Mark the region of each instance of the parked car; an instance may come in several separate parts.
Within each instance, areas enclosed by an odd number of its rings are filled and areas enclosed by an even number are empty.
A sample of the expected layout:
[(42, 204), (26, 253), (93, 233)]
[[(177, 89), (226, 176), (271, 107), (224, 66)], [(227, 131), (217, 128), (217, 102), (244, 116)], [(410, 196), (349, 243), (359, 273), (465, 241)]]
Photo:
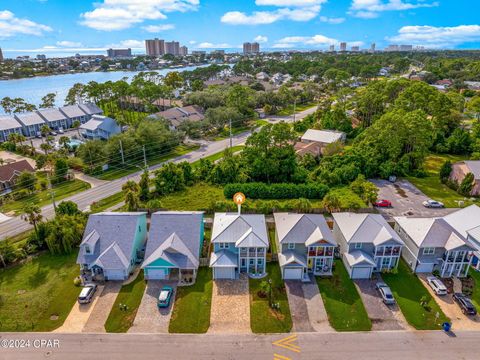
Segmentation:
[(458, 304), (461, 309), (463, 314), (475, 316), (477, 312), (476, 308), (468, 297), (462, 293), (455, 293), (453, 296), (454, 301)]
[(41, 132), (37, 132), (35, 136), (37, 138), (42, 138), (42, 133)]
[(380, 200), (374, 203), (374, 206), (379, 207), (392, 207), (392, 203), (389, 200), (383, 199), (381, 200)]
[(429, 276), (428, 278), (427, 276), (427, 281), (430, 286), (434, 291), (436, 294), (440, 296), (447, 295), (447, 289), (446, 287), (441, 280), (434, 276)]
[(60, 134), (64, 134), (64, 132), (63, 128), (60, 127), (58, 130), (59, 135)]
[(442, 202), (429, 199), (430, 200), (427, 200), (422, 203), (423, 205), (424, 206), (428, 208), (443, 208), (444, 206), (444, 204)]
[(56, 132), (52, 130), (52, 131), (49, 132), (49, 135), (54, 136), (58, 135), (57, 134), (57, 132)]
[(91, 302), (95, 293), (97, 289), (97, 285), (95, 284), (86, 284), (82, 289), (78, 297), (78, 302), (81, 304), (86, 304)]
[(388, 305), (390, 305), (395, 304), (395, 300), (393, 296), (393, 294), (391, 290), (387, 284), (383, 282), (377, 282), (376, 284), (376, 288), (379, 292), (381, 296), (384, 303)]
[(157, 305), (160, 308), (168, 308), (173, 294), (173, 288), (169, 286), (164, 286), (161, 290), (158, 298)]

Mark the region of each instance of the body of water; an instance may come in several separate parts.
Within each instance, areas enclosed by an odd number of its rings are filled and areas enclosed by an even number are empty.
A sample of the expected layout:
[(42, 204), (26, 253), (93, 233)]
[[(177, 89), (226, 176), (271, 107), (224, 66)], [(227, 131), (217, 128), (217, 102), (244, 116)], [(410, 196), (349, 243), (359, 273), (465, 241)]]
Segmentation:
[[(38, 106), (41, 102), (41, 98), (49, 93), (56, 93), (56, 106), (63, 106), (69, 89), (76, 83), (86, 83), (93, 81), (100, 83), (108, 81), (117, 81), (125, 77), (130, 79), (139, 72), (133, 71), (116, 71), (114, 72), (94, 72), (56, 75), (12, 80), (8, 80), (0, 81), (0, 99), (7, 97), (15, 98), (19, 97), (32, 104)], [(155, 70), (162, 75), (165, 75), (172, 71), (190, 71), (202, 66), (194, 66), (175, 69), (169, 69)], [(0, 106), (0, 114), (4, 113)]]

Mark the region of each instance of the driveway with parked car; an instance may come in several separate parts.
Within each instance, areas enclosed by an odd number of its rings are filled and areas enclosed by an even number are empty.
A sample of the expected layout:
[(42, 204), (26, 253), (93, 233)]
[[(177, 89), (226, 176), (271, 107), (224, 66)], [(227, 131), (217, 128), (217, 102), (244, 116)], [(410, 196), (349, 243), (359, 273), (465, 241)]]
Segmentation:
[(379, 274), (372, 279), (363, 279), (353, 280), (356, 286), (372, 324), (372, 330), (408, 330), (410, 328), (401, 311), (396, 303), (389, 305), (385, 304), (380, 292), (376, 286), (377, 283), (382, 281)]
[(106, 321), (115, 302), (117, 296), (122, 286), (122, 281), (108, 281), (105, 285), (96, 302), (94, 305), (90, 315), (82, 331), (85, 332), (95, 332), (100, 333), (105, 332), (104, 325)]
[(378, 199), (382, 200), (386, 200), (391, 203), (391, 207), (376, 207), (383, 214), (389, 217), (398, 216), (410, 216), (421, 217), (444, 216), (456, 210), (455, 208), (430, 208), (423, 205), (425, 201), (431, 200), (410, 182), (406, 180), (399, 180), (393, 183), (388, 180), (369, 180), (379, 188)]
[[(146, 288), (143, 297), (132, 326), (128, 332), (131, 333), (168, 333), (169, 324), (175, 300), (177, 281), (148, 280)], [(173, 288), (173, 295), (171, 296), (169, 305), (164, 308), (160, 308), (158, 305), (159, 296), (163, 288), (167, 286)]]

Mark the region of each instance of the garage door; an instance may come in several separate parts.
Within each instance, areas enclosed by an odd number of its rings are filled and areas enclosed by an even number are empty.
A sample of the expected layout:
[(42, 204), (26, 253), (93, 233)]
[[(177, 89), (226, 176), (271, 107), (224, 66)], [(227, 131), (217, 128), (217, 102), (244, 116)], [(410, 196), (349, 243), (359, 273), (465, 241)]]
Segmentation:
[(105, 278), (108, 280), (124, 280), (125, 278), (125, 274), (124, 270), (106, 270), (105, 273)]
[(166, 273), (165, 269), (148, 269), (148, 274), (147, 278), (151, 280), (164, 280), (166, 277)]
[(302, 277), (303, 269), (301, 268), (284, 268), (284, 279), (286, 280), (295, 279), (295, 280), (303, 278)]
[(370, 267), (354, 267), (352, 268), (351, 277), (353, 279), (366, 279), (370, 278), (372, 268)]
[(434, 264), (432, 263), (425, 263), (421, 264), (418, 264), (416, 270), (417, 273), (429, 273), (433, 271)]
[(235, 277), (235, 268), (226, 267), (224, 268), (219, 267), (214, 269), (215, 277), (215, 279), (234, 279)]

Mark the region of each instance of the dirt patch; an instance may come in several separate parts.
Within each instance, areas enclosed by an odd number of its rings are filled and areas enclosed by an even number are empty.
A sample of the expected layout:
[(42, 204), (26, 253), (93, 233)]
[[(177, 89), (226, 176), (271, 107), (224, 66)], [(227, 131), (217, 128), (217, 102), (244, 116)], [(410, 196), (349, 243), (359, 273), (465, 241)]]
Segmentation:
[(50, 320), (55, 321), (57, 321), (59, 318), (59, 316), (55, 314), (50, 316)]
[(395, 190), (396, 188), (396, 193), (402, 197), (404, 198), (408, 198), (408, 196), (405, 191), (405, 190), (401, 188), (398, 184), (394, 184)]

